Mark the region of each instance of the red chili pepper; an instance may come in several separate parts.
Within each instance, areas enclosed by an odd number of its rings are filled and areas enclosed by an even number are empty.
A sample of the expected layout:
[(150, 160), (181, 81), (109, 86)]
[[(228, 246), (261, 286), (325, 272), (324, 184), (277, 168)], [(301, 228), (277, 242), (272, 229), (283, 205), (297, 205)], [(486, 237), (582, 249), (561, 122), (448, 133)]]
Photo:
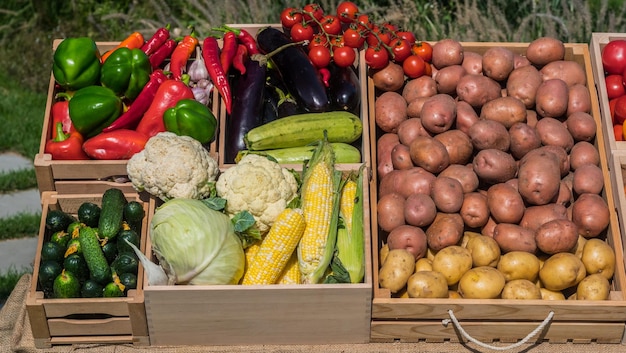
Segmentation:
[(215, 37), (206, 37), (203, 42), (202, 53), (205, 64), (210, 77), (214, 84), (217, 88), (226, 106), (226, 110), (229, 115), (231, 111), (232, 99), (230, 85), (227, 77), (221, 65), (219, 58), (220, 49)]
[(169, 79), (168, 78), (161, 69), (152, 72), (149, 80), (140, 93), (127, 110), (110, 125), (102, 130), (104, 132), (108, 132), (120, 129), (134, 129), (148, 109), (154, 100), (159, 87), (164, 82)]
[(83, 147), (86, 154), (93, 159), (102, 160), (119, 160), (128, 159), (137, 153), (144, 149), (145, 145), (148, 140), (148, 137), (136, 131), (128, 129), (119, 129), (114, 131), (101, 133), (85, 141)]
[(249, 32), (244, 29), (235, 28), (226, 25), (212, 29), (224, 32), (231, 32), (235, 33), (240, 43), (245, 45), (248, 51), (249, 55), (260, 54), (260, 52), (257, 46), (256, 40), (254, 36), (252, 36)]
[(329, 88), (329, 80), (331, 76), (331, 75), (330, 71), (326, 68), (320, 68), (318, 71), (320, 74), (322, 78), (323, 84), (324, 82), (325, 87)]
[(170, 26), (168, 23), (167, 25), (158, 29), (149, 40), (148, 39), (140, 49), (146, 53), (146, 55), (150, 56), (170, 38), (170, 31), (169, 33)]
[(232, 61), (233, 67), (239, 71), (242, 76), (246, 73), (246, 68), (245, 63), (248, 59), (248, 52), (246, 46), (242, 44), (238, 44), (237, 51)]
[(220, 61), (223, 69), (226, 74), (228, 74), (229, 70), (237, 51), (238, 45), (236, 35), (232, 32), (226, 32), (223, 37), (223, 42), (222, 49), (220, 53)]
[(164, 112), (168, 109), (175, 106), (181, 99), (189, 98), (193, 100), (194, 94), (190, 87), (180, 81), (172, 79), (168, 79), (160, 85), (150, 106), (141, 119), (136, 129), (136, 131), (145, 135), (151, 137), (160, 132), (166, 131), (163, 118)]
[(62, 123), (62, 131), (65, 133), (70, 133), (76, 130), (75, 129), (72, 123), (69, 113), (69, 101), (70, 95), (65, 92), (61, 92), (56, 95), (57, 98), (66, 98), (63, 100), (61, 100), (54, 103), (51, 109), (51, 117), (52, 121), (51, 126), (51, 139), (55, 139), (57, 136), (57, 123)]
[(186, 70), (186, 66), (189, 59), (195, 50), (199, 43), (199, 41), (195, 35), (195, 32), (192, 30), (191, 34), (187, 35), (178, 43), (171, 56), (170, 65), (170, 70), (168, 70), (172, 72), (172, 77), (176, 80), (180, 80), (184, 71)]
[(151, 64), (153, 70), (158, 69), (165, 60), (170, 57), (177, 45), (176, 41), (172, 39), (168, 39), (165, 43), (156, 50), (153, 54), (149, 56), (149, 60)]
[(55, 137), (47, 141), (44, 149), (45, 153), (51, 154), (53, 160), (85, 160), (89, 158), (82, 149), (83, 141), (82, 135), (76, 131), (68, 133), (63, 132), (63, 122), (58, 122), (55, 126)]

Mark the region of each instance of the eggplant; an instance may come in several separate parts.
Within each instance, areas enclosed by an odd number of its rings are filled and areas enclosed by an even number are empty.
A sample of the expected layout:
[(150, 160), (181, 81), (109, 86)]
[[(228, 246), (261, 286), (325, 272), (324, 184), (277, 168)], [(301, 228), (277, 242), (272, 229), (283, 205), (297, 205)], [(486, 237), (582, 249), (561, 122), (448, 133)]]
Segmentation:
[(325, 86), (321, 76), (308, 56), (302, 46), (294, 45), (291, 39), (282, 31), (276, 28), (270, 27), (266, 27), (257, 32), (257, 44), (262, 53), (268, 54), (279, 48), (292, 43), (292, 46), (287, 47), (274, 54), (270, 58), (276, 68), (279, 72), (282, 79), (289, 91), (299, 105), (308, 112), (323, 112), (329, 110), (329, 101)]
[(253, 128), (262, 125), (263, 121), (264, 93), (265, 83), (266, 79), (267, 65), (256, 60), (247, 60), (245, 74), (236, 78), (234, 86), (232, 112), (227, 118), (226, 122), (224, 159), (224, 163), (235, 163), (235, 158), (238, 152), (245, 149), (244, 135)]
[(338, 67), (335, 63), (331, 62), (328, 67), (331, 74), (329, 82), (328, 93), (330, 100), (331, 108), (334, 110), (343, 110), (351, 112), (358, 115), (358, 111), (360, 107), (361, 99), (361, 86), (357, 74), (352, 66), (344, 67)]

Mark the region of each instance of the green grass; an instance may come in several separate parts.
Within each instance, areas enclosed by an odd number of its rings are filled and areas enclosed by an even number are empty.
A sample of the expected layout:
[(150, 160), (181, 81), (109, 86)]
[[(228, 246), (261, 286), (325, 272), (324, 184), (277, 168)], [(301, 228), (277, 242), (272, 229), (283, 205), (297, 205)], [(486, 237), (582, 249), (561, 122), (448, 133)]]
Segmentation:
[(27, 237), (31, 237), (38, 234), (40, 224), (41, 214), (39, 213), (32, 214), (28, 213), (20, 213), (6, 218), (0, 219), (0, 241), (10, 239), (22, 238)]
[(25, 274), (32, 273), (33, 269), (28, 267), (19, 269), (11, 268), (4, 273), (0, 275), (0, 304), (4, 303), (10, 295), (20, 278)]
[(20, 190), (27, 190), (32, 188), (37, 187), (37, 183), (35, 171), (34, 169), (23, 169), (15, 171), (6, 173), (0, 173), (0, 189), (3, 193)]

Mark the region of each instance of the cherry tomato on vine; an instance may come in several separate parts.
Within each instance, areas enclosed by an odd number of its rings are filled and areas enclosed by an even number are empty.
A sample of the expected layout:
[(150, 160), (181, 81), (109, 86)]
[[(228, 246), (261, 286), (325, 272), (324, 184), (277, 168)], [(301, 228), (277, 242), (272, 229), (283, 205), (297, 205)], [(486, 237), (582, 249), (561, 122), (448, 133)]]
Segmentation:
[(337, 66), (342, 67), (347, 67), (353, 64), (356, 58), (356, 54), (354, 48), (347, 46), (343, 46), (341, 47), (337, 47), (333, 48), (333, 60)]
[(292, 7), (289, 7), (284, 9), (281, 13), (280, 20), (281, 18), (281, 24), (286, 28), (290, 28), (295, 24), (301, 22), (303, 18), (301, 13), (296, 9)]
[(398, 31), (398, 27), (396, 25), (386, 22), (387, 23), (383, 23), (381, 27), (385, 28), (388, 31), (394, 33)]
[(413, 55), (414, 54), (420, 56), (423, 60), (430, 63), (432, 59), (432, 54), (433, 50), (432, 46), (427, 42), (422, 41), (415, 43), (412, 48)]
[(406, 76), (410, 78), (417, 78), (424, 75), (425, 73), (427, 63), (419, 56), (414, 54), (404, 60), (402, 64), (403, 70)]
[(321, 46), (314, 46), (308, 53), (309, 57), (313, 63), (317, 68), (322, 68), (327, 67), (331, 59), (331, 55), (330, 51), (327, 47)]
[(406, 39), (411, 45), (416, 42), (416, 39), (413, 33), (409, 31), (398, 31), (395, 33), (397, 37), (404, 39)]
[(365, 58), (366, 64), (370, 66), (373, 69), (381, 69), (385, 67), (389, 62), (389, 55), (388, 51), (384, 48), (380, 47), (368, 47), (365, 51)]
[(369, 46), (377, 46), (379, 42), (387, 45), (391, 42), (391, 36), (389, 31), (385, 28), (374, 25), (372, 28), (371, 32), (367, 35), (366, 40)]
[(372, 24), (367, 14), (362, 14), (358, 16), (356, 21), (358, 26), (358, 29), (362, 31), (367, 31), (371, 29), (372, 28)]
[(345, 42), (344, 41), (343, 36), (340, 35), (338, 36), (331, 37), (330, 42), (330, 46), (333, 48), (337, 47), (341, 47), (345, 46)]
[(321, 27), (323, 31), (330, 35), (337, 35), (341, 33), (342, 29), (341, 22), (337, 16), (333, 15), (327, 15), (322, 18), (321, 23)]
[[(314, 18), (319, 21), (323, 18), (324, 14), (324, 12), (322, 8), (319, 4), (311, 3), (312, 4), (308, 4), (303, 7), (303, 13), (304, 19), (305, 21), (309, 21), (313, 18)], [(312, 15), (313, 17), (310, 16)]]
[(626, 93), (626, 87), (624, 86), (623, 79), (622, 75), (614, 74), (610, 74), (605, 77), (605, 81), (607, 94), (608, 99), (618, 98)]
[(314, 47), (317, 46), (328, 46), (328, 38), (322, 33), (317, 33), (319, 34), (315, 34), (309, 43), (308, 48), (309, 50)]
[(343, 36), (345, 45), (357, 49), (361, 49), (365, 42), (365, 38), (356, 28), (350, 27), (344, 31)]
[(350, 1), (342, 1), (337, 7), (337, 16), (341, 22), (345, 23), (349, 23), (353, 22), (357, 19), (358, 13), (358, 8), (356, 4)]
[(311, 41), (314, 35), (314, 30), (312, 26), (307, 24), (300, 22), (293, 25), (290, 31), (291, 36), (293, 41), (296, 42), (307, 40)]
[(408, 57), (413, 54), (411, 50), (411, 45), (406, 39), (399, 38), (392, 39), (389, 45), (391, 47), (393, 55), (392, 59), (398, 63), (402, 62)]

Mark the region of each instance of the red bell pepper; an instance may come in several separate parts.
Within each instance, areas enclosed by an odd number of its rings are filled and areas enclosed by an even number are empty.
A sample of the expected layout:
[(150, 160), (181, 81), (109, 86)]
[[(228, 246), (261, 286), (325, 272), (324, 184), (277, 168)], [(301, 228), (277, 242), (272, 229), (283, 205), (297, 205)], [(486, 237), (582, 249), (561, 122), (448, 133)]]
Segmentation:
[(62, 123), (62, 131), (65, 133), (70, 133), (75, 131), (69, 113), (69, 100), (70, 96), (66, 93), (58, 93), (56, 97), (59, 98), (66, 98), (65, 100), (61, 100), (54, 103), (51, 109), (51, 139), (55, 139), (57, 136), (57, 123)]
[(225, 104), (227, 113), (231, 114), (232, 98), (230, 85), (227, 76), (222, 67), (220, 60), (220, 49), (215, 37), (208, 37), (204, 39), (202, 47), (202, 54), (207, 70), (212, 81), (217, 88)]
[(69, 133), (65, 133), (63, 130), (63, 122), (57, 122), (55, 126), (55, 137), (47, 141), (44, 149), (45, 153), (51, 154), (53, 160), (85, 160), (89, 158), (82, 149), (83, 141), (82, 135), (75, 130)]
[(103, 132), (85, 141), (83, 147), (86, 154), (93, 159), (102, 160), (119, 160), (128, 159), (136, 153), (140, 152), (145, 147), (148, 137), (136, 131), (128, 129), (119, 129), (109, 132)]
[(143, 134), (149, 138), (160, 132), (166, 131), (163, 116), (166, 110), (173, 107), (182, 99), (188, 98), (193, 99), (194, 95), (190, 87), (183, 82), (172, 79), (168, 79), (160, 85), (150, 106), (144, 114), (137, 127), (136, 131)]

